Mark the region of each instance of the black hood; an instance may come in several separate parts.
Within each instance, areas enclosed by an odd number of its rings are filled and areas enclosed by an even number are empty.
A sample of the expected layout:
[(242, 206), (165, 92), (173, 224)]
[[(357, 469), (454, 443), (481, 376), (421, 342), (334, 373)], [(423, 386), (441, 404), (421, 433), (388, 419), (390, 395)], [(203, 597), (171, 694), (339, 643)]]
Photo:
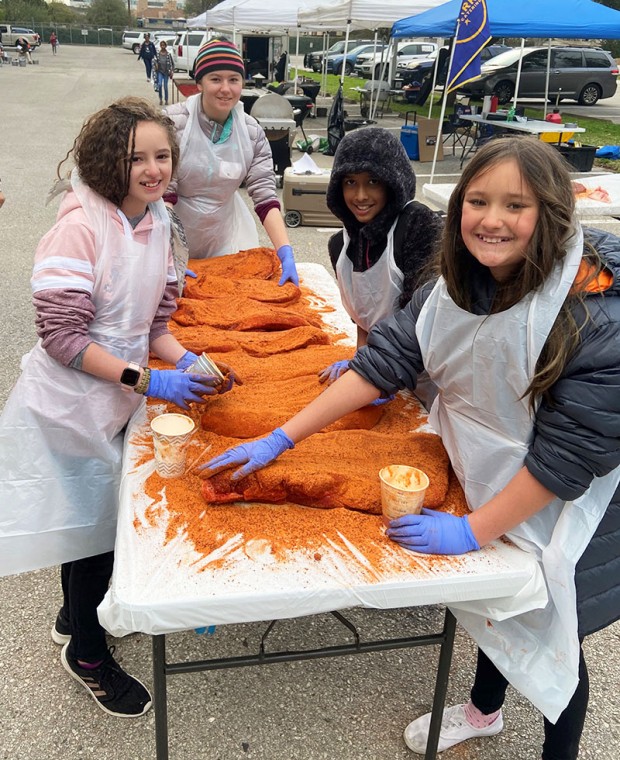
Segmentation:
[[(334, 215), (341, 219), (351, 237), (356, 237), (361, 229), (363, 237), (371, 243), (377, 242), (386, 235), (394, 220), (408, 201), (414, 199), (416, 182), (410, 160), (398, 138), (392, 133), (385, 129), (377, 127), (363, 127), (358, 130), (347, 133), (341, 141), (335, 154), (330, 180), (327, 191), (327, 205)], [(385, 208), (372, 220), (367, 224), (360, 224), (346, 206), (342, 191), (342, 180), (346, 175), (367, 172), (385, 183), (388, 193), (388, 201)]]

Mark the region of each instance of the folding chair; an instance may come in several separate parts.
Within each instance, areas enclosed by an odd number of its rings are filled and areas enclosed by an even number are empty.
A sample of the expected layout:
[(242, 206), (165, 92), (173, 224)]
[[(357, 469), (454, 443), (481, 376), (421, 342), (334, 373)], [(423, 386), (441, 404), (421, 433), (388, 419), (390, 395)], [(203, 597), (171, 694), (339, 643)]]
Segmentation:
[(460, 116), (464, 114), (471, 114), (471, 109), (469, 106), (457, 105), (454, 112), (448, 115), (447, 121), (445, 119), (442, 126), (443, 144), (452, 138), (452, 156), (456, 155), (456, 148), (458, 145), (461, 149), (461, 156), (465, 153), (468, 141), (471, 136), (473, 124), (466, 120), (461, 119)]
[(390, 88), (387, 83), (379, 80), (369, 80), (363, 88), (358, 88), (360, 95), (360, 113), (363, 118), (370, 116), (370, 111), (372, 103), (376, 103), (375, 113), (383, 117), (385, 108), (389, 107), (391, 96)]

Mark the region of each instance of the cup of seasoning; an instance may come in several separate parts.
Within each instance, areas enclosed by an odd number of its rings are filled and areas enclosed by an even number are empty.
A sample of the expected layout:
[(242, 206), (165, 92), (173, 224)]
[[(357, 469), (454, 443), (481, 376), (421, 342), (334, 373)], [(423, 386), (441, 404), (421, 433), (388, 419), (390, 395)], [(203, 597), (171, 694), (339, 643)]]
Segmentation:
[(206, 352), (203, 352), (193, 364), (185, 370), (185, 372), (211, 375), (216, 377), (219, 381), (218, 385), (225, 381), (225, 377), (215, 363)]

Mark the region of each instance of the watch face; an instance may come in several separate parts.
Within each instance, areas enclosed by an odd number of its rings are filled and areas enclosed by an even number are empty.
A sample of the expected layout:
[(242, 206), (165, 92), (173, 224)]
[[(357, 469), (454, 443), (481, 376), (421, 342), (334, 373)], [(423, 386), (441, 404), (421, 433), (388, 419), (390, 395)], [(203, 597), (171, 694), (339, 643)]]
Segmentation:
[(123, 370), (120, 380), (121, 384), (127, 385), (133, 387), (138, 383), (140, 376), (140, 371), (129, 367), (128, 367)]

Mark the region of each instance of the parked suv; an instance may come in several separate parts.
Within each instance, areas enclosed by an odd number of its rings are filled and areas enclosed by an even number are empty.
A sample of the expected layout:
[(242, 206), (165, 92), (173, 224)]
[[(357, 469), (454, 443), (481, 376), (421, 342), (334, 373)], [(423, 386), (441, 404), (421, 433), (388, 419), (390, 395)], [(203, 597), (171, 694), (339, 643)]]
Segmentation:
[[(404, 63), (398, 63), (395, 81), (395, 88), (400, 89), (414, 81), (421, 82), (426, 75), (431, 72), (440, 51), (436, 50), (426, 58), (417, 59)], [(481, 63), (483, 64), (498, 55), (505, 52), (512, 50), (512, 48), (508, 46), (500, 44), (492, 44), (484, 47), (481, 53)], [(441, 54), (446, 56), (445, 60), (441, 63), (442, 68), (438, 73), (437, 80), (437, 84), (441, 85), (445, 83), (445, 79), (448, 60), (447, 54), (448, 48), (444, 47)]]
[[(386, 53), (384, 52), (382, 61), (382, 55), (380, 51), (374, 54), (372, 51), (359, 56), (355, 65), (355, 73), (359, 76), (376, 80), (380, 78), (381, 70), (383, 66), (385, 73), (384, 78), (387, 78), (388, 64), (385, 59)], [(400, 42), (397, 47), (397, 67), (399, 68), (409, 62), (417, 59), (426, 58), (437, 50), (437, 44), (430, 42)]]
[[(328, 50), (310, 52), (305, 55), (303, 63), (305, 68), (310, 69), (316, 72), (320, 72), (322, 68), (323, 57), (337, 54), (341, 54), (345, 52), (345, 40), (340, 40), (332, 45)], [(362, 44), (368, 44), (374, 42), (370, 40), (349, 39), (348, 44), (346, 49), (349, 51)]]
[(191, 30), (185, 30), (178, 33), (171, 51), (175, 66), (175, 71), (184, 71), (189, 73), (193, 73), (193, 67), (196, 56), (201, 48), (208, 40), (208, 35), (207, 31)]
[[(554, 102), (567, 98), (576, 100), (582, 105), (593, 106), (599, 99), (613, 97), (617, 87), (618, 66), (609, 53), (599, 48), (571, 47), (556, 47), (551, 49), (548, 96)], [(462, 90), (477, 98), (495, 93), (500, 104), (507, 104), (514, 95), (520, 49), (514, 49), (497, 56), (482, 66), (482, 78), (464, 86)], [(545, 46), (524, 48), (518, 95), (520, 98), (544, 97), (548, 56), (548, 50)]]

